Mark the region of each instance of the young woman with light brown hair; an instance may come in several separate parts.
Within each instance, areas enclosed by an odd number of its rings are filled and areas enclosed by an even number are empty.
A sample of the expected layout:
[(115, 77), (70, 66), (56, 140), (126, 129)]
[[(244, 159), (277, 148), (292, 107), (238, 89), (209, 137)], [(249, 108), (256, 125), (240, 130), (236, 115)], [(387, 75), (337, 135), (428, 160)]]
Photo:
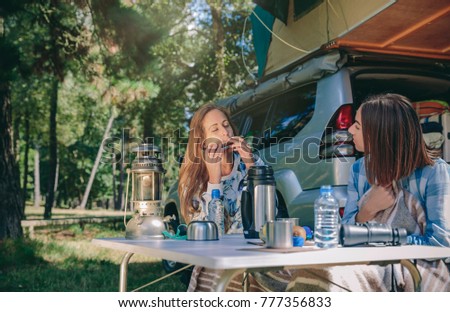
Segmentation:
[(193, 220), (206, 219), (208, 203), (211, 199), (211, 190), (220, 189), (228, 219), (226, 223), (229, 227), (225, 229), (225, 233), (242, 232), (242, 224), (240, 210), (240, 194), (239, 185), (243, 179), (249, 167), (255, 163), (251, 149), (242, 137), (237, 136), (237, 131), (226, 110), (213, 104), (207, 104), (198, 109), (191, 120), (188, 143), (184, 159), (180, 170), (178, 192), (179, 190), (182, 215), (187, 223)]
[[(212, 190), (219, 189), (224, 208), (224, 229), (218, 229), (226, 234), (243, 233), (241, 213), (241, 195), (244, 178), (250, 166), (256, 164), (262, 166), (263, 162), (259, 159), (255, 160), (251, 149), (242, 137), (237, 136), (237, 130), (233, 125), (226, 110), (213, 104), (206, 104), (196, 111), (191, 121), (187, 148), (180, 171), (178, 192), (180, 197), (180, 204), (183, 217), (186, 223), (196, 220), (207, 220), (209, 212), (209, 203), (212, 197)], [(192, 273), (188, 291), (212, 291), (222, 271), (208, 269), (196, 266)], [(227, 291), (242, 291), (242, 275), (232, 280), (227, 288)]]

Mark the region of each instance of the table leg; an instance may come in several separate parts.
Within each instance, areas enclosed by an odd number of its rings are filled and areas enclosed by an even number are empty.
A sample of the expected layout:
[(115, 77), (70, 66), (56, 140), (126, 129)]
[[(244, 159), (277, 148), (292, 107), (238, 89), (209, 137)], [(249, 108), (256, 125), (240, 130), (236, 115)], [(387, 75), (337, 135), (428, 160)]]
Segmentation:
[(249, 283), (248, 282), (249, 274), (248, 272), (244, 272), (243, 275), (243, 292), (248, 292), (248, 291), (249, 286), (248, 288)]
[(227, 289), (226, 288), (233, 277), (238, 274), (245, 272), (245, 269), (226, 269), (228, 270), (224, 270), (217, 283), (215, 292), (223, 292)]
[(422, 279), (420, 273), (415, 265), (410, 261), (406, 259), (400, 261), (400, 264), (406, 268), (410, 273), (413, 279), (414, 285), (414, 289), (416, 292), (420, 292), (421, 290), (421, 281)]
[(134, 254), (134, 253), (129, 252), (125, 254), (120, 265), (120, 273), (119, 288), (119, 292), (126, 292), (127, 290), (127, 279), (128, 267), (128, 263), (130, 259)]

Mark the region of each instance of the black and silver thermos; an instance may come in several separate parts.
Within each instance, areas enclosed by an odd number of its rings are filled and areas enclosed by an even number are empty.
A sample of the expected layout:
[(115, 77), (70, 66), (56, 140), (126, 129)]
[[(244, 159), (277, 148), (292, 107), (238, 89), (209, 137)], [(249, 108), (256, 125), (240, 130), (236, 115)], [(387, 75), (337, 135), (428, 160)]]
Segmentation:
[(265, 165), (263, 166), (253, 166), (249, 168), (241, 198), (242, 218), (244, 234), (245, 238), (259, 238), (259, 232), (261, 228), (266, 222), (275, 220), (276, 212), (276, 204), (275, 181), (272, 167)]

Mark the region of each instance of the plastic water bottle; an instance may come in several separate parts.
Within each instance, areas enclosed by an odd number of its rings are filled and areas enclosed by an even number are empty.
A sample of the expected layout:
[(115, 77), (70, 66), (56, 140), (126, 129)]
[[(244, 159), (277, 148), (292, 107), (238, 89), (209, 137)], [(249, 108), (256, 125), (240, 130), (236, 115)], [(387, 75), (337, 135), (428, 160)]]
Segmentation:
[(221, 199), (220, 198), (220, 191), (219, 189), (216, 189), (212, 190), (212, 198), (208, 206), (208, 220), (216, 223), (218, 230), (219, 237), (223, 236), (225, 231), (224, 217), (224, 206)]
[(339, 214), (339, 205), (337, 200), (333, 195), (333, 191), (330, 185), (325, 185), (320, 188), (320, 196), (315, 200), (314, 207), (315, 224), (314, 235), (315, 246), (322, 248), (330, 248), (337, 247), (339, 240), (340, 217)]

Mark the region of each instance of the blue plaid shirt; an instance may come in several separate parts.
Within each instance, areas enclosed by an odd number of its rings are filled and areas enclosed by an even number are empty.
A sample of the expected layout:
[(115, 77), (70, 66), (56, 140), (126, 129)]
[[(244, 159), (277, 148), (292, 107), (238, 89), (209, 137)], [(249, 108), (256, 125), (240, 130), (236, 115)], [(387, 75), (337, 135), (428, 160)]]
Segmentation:
[[(418, 235), (414, 235), (412, 243), (423, 245), (433, 245), (450, 247), (450, 166), (443, 160), (439, 158), (435, 160), (435, 165), (417, 169), (408, 177), (403, 178), (400, 182), (403, 188), (413, 194), (421, 203), (424, 208), (426, 217), (426, 228), (423, 236)], [(364, 158), (361, 158), (353, 164), (349, 179), (347, 191), (348, 193), (348, 199), (342, 220), (342, 224), (355, 224), (355, 216), (359, 210), (358, 203), (360, 199), (371, 187), (367, 180), (365, 171)]]

